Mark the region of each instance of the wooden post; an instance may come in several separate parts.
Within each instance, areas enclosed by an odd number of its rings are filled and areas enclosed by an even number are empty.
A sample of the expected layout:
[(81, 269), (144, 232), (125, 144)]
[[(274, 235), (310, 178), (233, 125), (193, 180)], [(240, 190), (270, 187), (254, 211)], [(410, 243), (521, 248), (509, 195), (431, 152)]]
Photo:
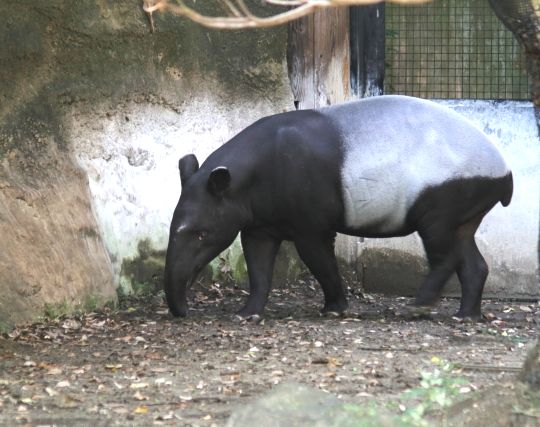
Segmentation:
[[(320, 11), (288, 24), (289, 36), (287, 53), (289, 78), (296, 108), (301, 109), (315, 108), (343, 102), (349, 100), (351, 95), (350, 84), (350, 52), (349, 29), (349, 8), (332, 8)], [(357, 253), (357, 238), (343, 235), (338, 235), (335, 243), (336, 251), (339, 257), (347, 261), (356, 271)]]
[(295, 102), (295, 106), (299, 109), (314, 108), (342, 102), (348, 99), (350, 94), (350, 78), (349, 13), (349, 8), (331, 8), (316, 12), (289, 24), (288, 61), (289, 78)]

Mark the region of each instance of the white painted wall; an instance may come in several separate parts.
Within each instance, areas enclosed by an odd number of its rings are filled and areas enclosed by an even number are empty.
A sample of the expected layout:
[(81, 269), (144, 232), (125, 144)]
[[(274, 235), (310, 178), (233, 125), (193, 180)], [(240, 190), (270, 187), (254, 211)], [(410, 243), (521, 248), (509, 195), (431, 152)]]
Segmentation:
[[(122, 259), (136, 256), (138, 241), (148, 238), (156, 249), (164, 249), (167, 243), (169, 223), (180, 193), (180, 185), (177, 166), (178, 159), (184, 154), (195, 153), (201, 162), (215, 149), (239, 131), (261, 117), (290, 109), (292, 102), (285, 92), (277, 100), (256, 99), (228, 104), (214, 90), (201, 90), (198, 95), (184, 104), (180, 112), (174, 111), (162, 104), (146, 104), (134, 103), (125, 105), (120, 112), (111, 111), (106, 114), (82, 114), (74, 110), (64, 126), (69, 129), (78, 161), (88, 175), (96, 214), (119, 281)], [(490, 136), (502, 152), (513, 170), (515, 186), (513, 201), (508, 208), (496, 207), (487, 217), (478, 233), (479, 246), (491, 267), (488, 290), (501, 294), (533, 295), (537, 293), (536, 273), (538, 268), (537, 247), (539, 233), (540, 167), (540, 147), (531, 104), (518, 102), (446, 101), (444, 103), (473, 121)], [(370, 248), (395, 248), (423, 257), (421, 244), (417, 235), (404, 238), (394, 239), (366, 239), (361, 244), (357, 238), (340, 239), (338, 246), (338, 255), (351, 261)]]
[(213, 151), (241, 130), (261, 117), (287, 110), (293, 102), (282, 95), (283, 102), (279, 103), (269, 99), (257, 99), (248, 101), (227, 103), (218, 90), (201, 89), (197, 96), (184, 103), (180, 112), (174, 110), (163, 104), (128, 103), (118, 111), (103, 110), (102, 114), (91, 114), (74, 110), (64, 124), (69, 133), (78, 162), (87, 173), (95, 211), (119, 284), (129, 289), (130, 285), (120, 275), (122, 259), (136, 257), (138, 242), (147, 238), (155, 249), (165, 249), (167, 245), (170, 221), (181, 191), (178, 167), (178, 159), (186, 154), (195, 153), (200, 163)]

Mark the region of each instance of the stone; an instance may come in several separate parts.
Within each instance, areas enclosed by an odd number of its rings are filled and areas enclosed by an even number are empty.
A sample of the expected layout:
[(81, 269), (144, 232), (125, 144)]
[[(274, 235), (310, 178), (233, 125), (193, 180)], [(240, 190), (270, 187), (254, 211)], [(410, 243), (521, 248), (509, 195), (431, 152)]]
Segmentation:
[(247, 404), (241, 406), (234, 410), (227, 422), (225, 427), (251, 427), (255, 425), (259, 427), (390, 427), (400, 425), (389, 416), (385, 414), (380, 410), (373, 407), (369, 408), (346, 403), (332, 394), (297, 383), (290, 382), (279, 385), (269, 392)]

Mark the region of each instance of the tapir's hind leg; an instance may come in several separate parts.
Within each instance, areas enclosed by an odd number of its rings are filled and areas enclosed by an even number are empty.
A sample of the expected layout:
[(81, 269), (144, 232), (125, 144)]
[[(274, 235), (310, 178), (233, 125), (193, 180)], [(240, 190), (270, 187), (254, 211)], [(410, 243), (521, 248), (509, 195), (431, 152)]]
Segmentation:
[(432, 234), (426, 233), (421, 233), (423, 243), (430, 269), (418, 292), (414, 305), (419, 306), (431, 306), (438, 302), (441, 293), (444, 286), (450, 277), (455, 272), (459, 260), (458, 251), (458, 241), (456, 232), (453, 230), (448, 230), (443, 233)]
[(334, 250), (335, 233), (330, 233), (323, 235), (316, 235), (299, 238), (294, 241), (296, 248), (301, 259), (319, 282), (323, 290), (325, 303), (321, 313), (334, 313), (341, 314), (346, 310), (348, 306), (344, 288), (339, 272)]
[(460, 226), (458, 230), (460, 239), (459, 252), (460, 256), (456, 271), (460, 281), (462, 293), (460, 309), (456, 316), (464, 318), (465, 317), (476, 319), (480, 319), (481, 315), (481, 302), (483, 289), (488, 275), (488, 266), (480, 252), (476, 244), (474, 236), (485, 214), (485, 212), (478, 215), (467, 223)]
[(470, 238), (462, 242), (461, 246), (462, 258), (457, 267), (457, 273), (461, 284), (462, 294), (460, 307), (459, 311), (456, 315), (457, 317), (477, 319), (481, 319), (481, 302), (484, 285), (488, 275), (488, 267), (476, 244), (473, 235)]
[(419, 291), (414, 304), (420, 306), (432, 305), (436, 303), (447, 281), (455, 270), (461, 283), (462, 294), (460, 310), (457, 314), (458, 317), (480, 318), (481, 314), (480, 309), (482, 293), (488, 271), (487, 265), (476, 245), (474, 235), (485, 213), (481, 213), (458, 227), (434, 227), (435, 233), (429, 230), (420, 230), (429, 264), (430, 270)]

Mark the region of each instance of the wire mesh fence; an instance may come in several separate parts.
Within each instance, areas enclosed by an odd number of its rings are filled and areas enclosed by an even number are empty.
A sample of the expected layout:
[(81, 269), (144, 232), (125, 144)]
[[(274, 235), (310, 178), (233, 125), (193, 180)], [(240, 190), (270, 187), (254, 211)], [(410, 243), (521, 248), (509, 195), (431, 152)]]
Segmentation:
[(385, 74), (384, 93), (405, 94), (426, 98), (458, 99), (529, 99), (529, 83), (525, 65), (525, 55), (521, 46), (493, 13), (487, 0), (439, 0), (420, 6), (404, 7), (387, 3), (385, 13)]

